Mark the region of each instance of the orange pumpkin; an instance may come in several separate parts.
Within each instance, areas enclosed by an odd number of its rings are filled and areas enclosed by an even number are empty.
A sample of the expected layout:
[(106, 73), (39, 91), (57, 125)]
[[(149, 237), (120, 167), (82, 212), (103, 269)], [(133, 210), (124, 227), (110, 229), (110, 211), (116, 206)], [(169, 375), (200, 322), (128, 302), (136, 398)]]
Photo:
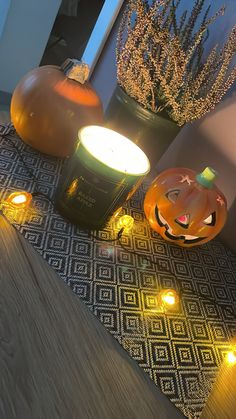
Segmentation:
[(101, 101), (93, 88), (86, 80), (88, 73), (88, 66), (75, 60), (68, 59), (61, 67), (49, 65), (43, 66), (32, 70), (19, 82), (14, 91), (12, 98), (10, 111), (11, 115), (11, 119), (18, 134), (22, 140), (36, 149), (44, 153), (56, 156), (63, 157), (67, 156), (72, 153), (74, 144), (77, 138), (78, 130), (83, 126), (93, 124), (97, 124), (101, 125), (103, 121), (103, 111)]
[(190, 247), (199, 244), (203, 244), (210, 240), (218, 234), (222, 228), (226, 220), (227, 212), (227, 206), (226, 199), (222, 193), (214, 184), (214, 180), (216, 176), (216, 172), (210, 168), (206, 168), (202, 173), (198, 174), (193, 170), (185, 168), (174, 168), (162, 172), (153, 182), (145, 195), (144, 206), (145, 214), (152, 228), (160, 234), (164, 239), (186, 247)]

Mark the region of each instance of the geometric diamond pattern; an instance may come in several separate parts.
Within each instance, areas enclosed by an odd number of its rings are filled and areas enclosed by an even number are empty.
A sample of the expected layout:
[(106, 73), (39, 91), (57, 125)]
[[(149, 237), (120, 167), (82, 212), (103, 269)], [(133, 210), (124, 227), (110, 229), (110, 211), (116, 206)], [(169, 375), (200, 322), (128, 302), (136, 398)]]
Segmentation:
[(202, 282), (198, 281), (196, 285), (197, 285), (198, 292), (200, 296), (206, 297), (213, 298), (213, 295), (210, 284), (206, 283), (207, 282)]
[(167, 325), (166, 316), (164, 315), (159, 315), (158, 317), (156, 316), (150, 317), (152, 316), (147, 316), (146, 319), (146, 323), (147, 337), (149, 338), (168, 339), (169, 335)]
[[(73, 278), (77, 279), (79, 275), (80, 280), (81, 279), (88, 279), (88, 280), (92, 278), (92, 262), (89, 260), (82, 259), (73, 256), (68, 258), (68, 269), (69, 277), (73, 279)], [(60, 258), (60, 256), (57, 257)]]
[(221, 318), (221, 313), (220, 308), (213, 303), (213, 302), (204, 301), (202, 302), (204, 313), (204, 317), (210, 320), (213, 320)]
[[(126, 250), (116, 242), (104, 242), (115, 234), (111, 223), (105, 229), (96, 232), (96, 239), (90, 232), (65, 220), (54, 209), (52, 205), (45, 197), (38, 195), (33, 197), (34, 213), (30, 222), (20, 225), (15, 222), (15, 226), (67, 284), (71, 289), (93, 312), (104, 326), (118, 341), (129, 354), (160, 388), (163, 393), (189, 418), (199, 417), (221, 365), (229, 348), (229, 340), (236, 335), (236, 256), (217, 239), (203, 245), (189, 249), (176, 246), (165, 241), (150, 227), (143, 213), (143, 199), (150, 182), (148, 178), (122, 209), (122, 214), (130, 214), (136, 219), (131, 233), (122, 235), (122, 243)], [(6, 138), (0, 138), (0, 200), (16, 189), (24, 189), (30, 192), (36, 191), (46, 194), (52, 201), (64, 160), (44, 155), (24, 144), (17, 136), (12, 127), (0, 125), (0, 135), (6, 134)], [(181, 297), (178, 310), (159, 311), (158, 306), (158, 294), (160, 289), (175, 288)], [(16, 151), (7, 138), (13, 141), (21, 156), (37, 180), (37, 184), (27, 171)], [(129, 250), (137, 252), (138, 255), (131, 254)]]
[(111, 309), (96, 307), (96, 309), (94, 311), (95, 314), (104, 325), (109, 331), (111, 333), (119, 333), (120, 331), (118, 318), (117, 311), (116, 309)]
[(117, 306), (117, 297), (115, 291), (115, 287), (111, 285), (100, 283), (96, 283), (94, 287), (94, 303), (99, 306), (105, 307), (110, 306), (108, 307)]
[(161, 389), (163, 393), (169, 397), (174, 401), (178, 401), (179, 397), (178, 380), (177, 372), (174, 370), (162, 371), (164, 370), (157, 370), (155, 371), (154, 380), (157, 382)]
[(178, 275), (180, 277), (185, 277), (189, 278), (190, 275), (189, 270), (188, 264), (187, 264), (183, 262), (178, 261), (174, 261), (174, 267), (176, 275)]
[(92, 303), (92, 287), (90, 282), (88, 281), (79, 281), (81, 282), (74, 281), (70, 281), (69, 283), (71, 287), (71, 288), (85, 303), (90, 304)]
[(169, 317), (168, 319), (170, 334), (171, 338), (175, 340), (190, 340), (191, 338), (188, 328), (188, 324), (186, 320), (187, 319), (181, 318)]
[(117, 266), (117, 279), (119, 284), (133, 287), (138, 287), (137, 273), (135, 268), (130, 268), (126, 266)]
[(200, 400), (198, 399), (204, 398), (204, 395), (201, 388), (201, 382), (199, 379), (199, 375), (198, 371), (187, 371), (189, 372), (182, 371), (184, 372), (180, 372), (180, 382), (185, 394), (185, 402), (195, 401), (196, 402)]
[(203, 267), (198, 265), (191, 265), (191, 272), (193, 277), (200, 280), (202, 279), (203, 281), (205, 278), (205, 273)]
[(181, 369), (187, 369), (189, 370), (193, 368), (195, 369), (196, 367), (196, 358), (195, 356), (193, 344), (190, 342), (174, 342), (173, 346), (174, 346), (175, 351), (174, 349), (176, 359), (176, 363), (178, 367), (181, 367)]
[(137, 309), (140, 307), (139, 293), (137, 289), (133, 289), (125, 287), (120, 287), (119, 290), (119, 294), (120, 308), (124, 308)]
[(195, 347), (196, 349), (199, 361), (201, 366), (207, 368), (211, 367), (213, 368), (216, 366), (217, 362), (215, 353), (213, 348), (212, 345), (199, 345), (197, 343)]
[(210, 327), (212, 339), (215, 342), (221, 342), (223, 343), (228, 340), (229, 336), (228, 335), (227, 329), (223, 322), (209, 322), (208, 324)]
[(72, 251), (73, 255), (76, 255), (82, 258), (84, 257), (91, 258), (93, 253), (93, 247), (91, 242), (84, 239), (71, 238), (71, 253)]
[(48, 250), (49, 251), (53, 253), (60, 254), (68, 254), (69, 250), (69, 245), (70, 245), (69, 241), (69, 237), (57, 236), (55, 237), (54, 235), (50, 234), (48, 234), (47, 237), (46, 242), (45, 244)]
[(198, 299), (190, 297), (183, 297), (184, 304), (186, 315), (186, 317), (192, 318), (192, 317), (196, 318), (204, 317), (204, 310), (203, 312), (201, 301)]
[(192, 338), (195, 342), (199, 341), (203, 342), (210, 341), (210, 338), (207, 325), (205, 321), (203, 320), (190, 320), (189, 323), (190, 323), (190, 327), (192, 334)]
[(114, 283), (114, 277), (115, 279), (114, 272), (114, 266), (112, 265), (108, 265), (108, 264), (105, 266), (99, 262), (95, 262), (94, 267), (94, 280), (103, 281), (107, 281), (113, 283)]
[(143, 271), (139, 271), (140, 285), (141, 288), (147, 288), (156, 290), (157, 288), (157, 281), (156, 274), (154, 273)]
[(140, 366), (144, 367), (148, 367), (149, 363), (149, 357), (148, 353), (147, 344), (144, 340), (135, 338), (129, 338), (123, 337), (122, 341), (124, 349), (125, 349), (129, 352), (130, 356), (138, 362)]
[(174, 361), (172, 355), (172, 350), (170, 342), (166, 341), (167, 342), (161, 342), (154, 340), (150, 340), (149, 342), (150, 348), (149, 346), (151, 362), (151, 366), (155, 368), (156, 367), (160, 369), (165, 368), (170, 369), (168, 368), (173, 368), (173, 363)]
[(121, 316), (121, 321), (122, 333), (125, 335), (132, 335), (143, 334), (144, 329), (143, 331), (144, 326), (143, 321), (143, 317), (141, 313), (137, 313), (130, 311), (122, 311)]

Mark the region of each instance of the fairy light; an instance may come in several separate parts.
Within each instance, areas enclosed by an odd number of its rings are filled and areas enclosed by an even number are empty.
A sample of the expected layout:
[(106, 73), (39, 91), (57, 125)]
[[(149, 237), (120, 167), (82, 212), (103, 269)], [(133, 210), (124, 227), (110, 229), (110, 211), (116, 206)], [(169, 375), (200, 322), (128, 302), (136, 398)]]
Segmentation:
[(15, 191), (10, 194), (7, 198), (0, 203), (0, 208), (7, 219), (12, 223), (23, 224), (30, 220), (35, 212), (31, 206), (32, 194), (25, 191)]
[(120, 217), (117, 223), (117, 228), (120, 229), (124, 229), (126, 231), (130, 231), (132, 229), (134, 222), (134, 221), (133, 217), (128, 215), (123, 215), (125, 216)]
[(160, 292), (158, 296), (158, 304), (164, 308), (172, 307), (177, 306), (177, 305), (179, 302), (179, 297), (177, 293), (174, 289), (165, 289), (161, 291)]
[(10, 206), (16, 209), (24, 209), (28, 207), (32, 199), (32, 195), (29, 193), (25, 191), (17, 191), (12, 193), (11, 193), (4, 202), (4, 203), (6, 206)]
[(228, 364), (235, 364), (236, 362), (236, 349), (234, 350), (229, 351), (226, 357), (226, 360)]
[(171, 293), (168, 294), (164, 295), (163, 294), (162, 299), (163, 303), (170, 305), (174, 305), (176, 301), (175, 296)]

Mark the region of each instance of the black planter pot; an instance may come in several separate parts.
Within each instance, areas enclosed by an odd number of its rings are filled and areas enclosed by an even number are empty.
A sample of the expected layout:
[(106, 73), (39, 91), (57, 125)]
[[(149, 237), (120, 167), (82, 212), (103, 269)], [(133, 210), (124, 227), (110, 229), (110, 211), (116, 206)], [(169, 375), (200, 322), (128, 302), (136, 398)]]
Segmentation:
[(135, 100), (128, 96), (120, 86), (117, 86), (108, 105), (105, 115), (105, 126), (121, 133), (137, 144), (145, 153), (149, 159), (152, 167), (154, 167), (157, 162), (167, 149), (180, 130), (180, 127), (165, 114), (156, 114), (144, 108), (140, 105)]

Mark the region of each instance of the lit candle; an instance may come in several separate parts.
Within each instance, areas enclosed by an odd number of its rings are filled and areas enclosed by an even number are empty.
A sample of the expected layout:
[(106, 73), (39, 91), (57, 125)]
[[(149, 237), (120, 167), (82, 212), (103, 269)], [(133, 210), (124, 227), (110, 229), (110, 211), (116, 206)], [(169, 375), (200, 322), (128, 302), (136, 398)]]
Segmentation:
[(127, 138), (116, 132), (100, 126), (88, 126), (81, 129), (78, 134), (78, 141), (74, 154), (70, 157), (61, 177), (56, 193), (55, 202), (57, 208), (65, 217), (78, 224), (84, 224), (92, 228), (98, 228), (105, 224), (110, 217), (135, 191), (142, 181), (144, 177), (150, 170), (150, 164), (148, 159), (141, 149), (135, 144)]

